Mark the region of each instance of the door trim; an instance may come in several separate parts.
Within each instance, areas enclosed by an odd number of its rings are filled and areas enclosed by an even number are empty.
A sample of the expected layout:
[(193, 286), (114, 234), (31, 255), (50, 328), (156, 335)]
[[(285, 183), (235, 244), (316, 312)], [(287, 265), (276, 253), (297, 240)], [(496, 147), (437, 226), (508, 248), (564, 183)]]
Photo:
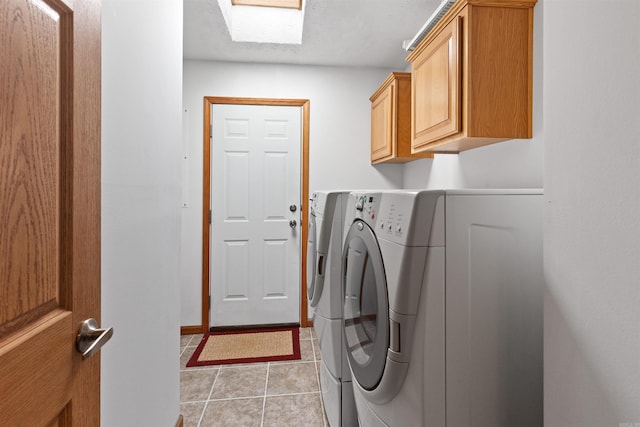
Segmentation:
[(204, 96), (203, 156), (203, 186), (202, 243), (202, 333), (208, 332), (210, 321), (209, 315), (210, 307), (210, 291), (209, 287), (210, 279), (210, 233), (209, 212), (211, 204), (210, 195), (211, 188), (210, 184), (211, 176), (211, 109), (214, 104), (259, 105), (288, 106), (298, 106), (302, 108), (301, 171), (301, 233), (300, 274), (300, 326), (305, 327), (309, 326), (307, 309), (306, 286), (306, 264), (307, 228), (309, 165), (309, 133), (310, 103), (308, 99), (239, 98), (233, 97), (222, 97)]

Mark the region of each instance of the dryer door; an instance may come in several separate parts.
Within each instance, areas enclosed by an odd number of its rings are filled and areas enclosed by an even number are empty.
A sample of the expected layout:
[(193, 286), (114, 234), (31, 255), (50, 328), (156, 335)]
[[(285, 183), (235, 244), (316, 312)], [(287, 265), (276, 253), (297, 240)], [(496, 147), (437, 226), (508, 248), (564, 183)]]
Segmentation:
[(312, 207), (310, 210), (308, 225), (308, 237), (306, 259), (306, 273), (307, 295), (312, 307), (317, 304), (318, 296), (315, 288), (316, 274), (317, 245), (316, 224), (316, 217)]
[(343, 250), (343, 287), (345, 291), (344, 310), (344, 322), (343, 326), (348, 358), (353, 376), (364, 389), (371, 390), (376, 388), (383, 374), (389, 342), (389, 313), (387, 287), (381, 252), (375, 235), (371, 228), (361, 220), (357, 219), (349, 229)]

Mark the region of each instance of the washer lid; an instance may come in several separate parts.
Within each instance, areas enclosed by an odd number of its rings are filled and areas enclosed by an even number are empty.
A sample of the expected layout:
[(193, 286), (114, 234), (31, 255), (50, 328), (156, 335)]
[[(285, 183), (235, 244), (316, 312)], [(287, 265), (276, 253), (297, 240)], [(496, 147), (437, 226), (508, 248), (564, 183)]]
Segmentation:
[(387, 287), (382, 256), (374, 231), (363, 221), (357, 218), (349, 229), (343, 250), (343, 287), (345, 291), (344, 310), (344, 321), (343, 325), (348, 359), (355, 380), (364, 388), (368, 390), (375, 389), (380, 382), (386, 363), (387, 350), (389, 346), (389, 311)]

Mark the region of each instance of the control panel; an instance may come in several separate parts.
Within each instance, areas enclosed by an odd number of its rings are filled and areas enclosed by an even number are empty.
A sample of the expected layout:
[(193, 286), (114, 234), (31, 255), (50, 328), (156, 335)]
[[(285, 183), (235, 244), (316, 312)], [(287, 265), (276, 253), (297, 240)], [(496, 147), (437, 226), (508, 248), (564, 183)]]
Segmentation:
[(400, 243), (404, 243), (406, 233), (409, 228), (413, 211), (414, 198), (410, 196), (402, 194), (385, 194), (379, 214), (379, 220), (377, 225), (376, 234), (380, 237), (386, 238)]
[(438, 198), (442, 195), (442, 191), (430, 190), (426, 191), (389, 191), (382, 194), (378, 217), (378, 222), (375, 230), (377, 237), (408, 246), (425, 246), (429, 245), (430, 231), (432, 226), (435, 208)]
[(362, 219), (366, 222), (373, 228), (374, 228), (377, 219), (380, 203), (380, 193), (359, 193), (352, 196), (355, 197), (355, 217)]

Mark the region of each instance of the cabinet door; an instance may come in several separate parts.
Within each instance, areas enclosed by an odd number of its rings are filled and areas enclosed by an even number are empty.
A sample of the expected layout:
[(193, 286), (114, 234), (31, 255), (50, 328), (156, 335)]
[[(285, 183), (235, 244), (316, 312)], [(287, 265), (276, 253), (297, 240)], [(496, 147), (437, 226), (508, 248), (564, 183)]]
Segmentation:
[(461, 67), (460, 42), (461, 18), (457, 17), (451, 21), (412, 63), (412, 152), (426, 149), (425, 145), (450, 135), (460, 132), (461, 126), (461, 89)]
[(374, 162), (392, 156), (394, 152), (394, 132), (393, 128), (394, 118), (394, 103), (395, 83), (392, 83), (388, 88), (381, 93), (379, 97), (372, 102), (371, 113), (371, 161)]

